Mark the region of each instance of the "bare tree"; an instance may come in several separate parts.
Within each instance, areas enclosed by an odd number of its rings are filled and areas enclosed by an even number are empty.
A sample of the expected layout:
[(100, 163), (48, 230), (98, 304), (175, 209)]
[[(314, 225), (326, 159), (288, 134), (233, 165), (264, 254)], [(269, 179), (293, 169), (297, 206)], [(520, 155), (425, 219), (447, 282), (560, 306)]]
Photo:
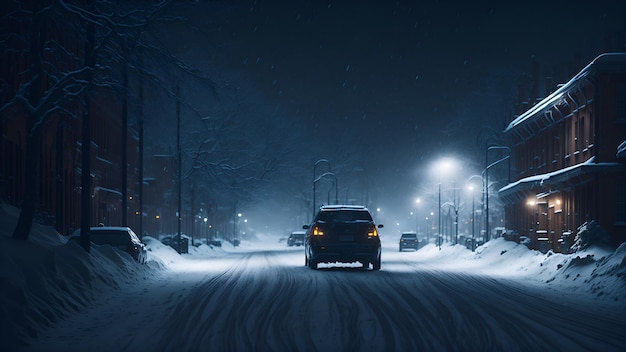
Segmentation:
[[(81, 242), (88, 251), (89, 197), (90, 187), (89, 183), (90, 99), (96, 88), (114, 89), (120, 85), (114, 73), (125, 58), (121, 49), (131, 47), (153, 17), (168, 5), (170, 1), (149, 3), (142, 8), (134, 4), (125, 9), (106, 1), (93, 1), (78, 5), (68, 1), (51, 1), (14, 2), (7, 5), (9, 12), (2, 18), (3, 34), (2, 43), (5, 54), (3, 60), (29, 63), (29, 67), (10, 78), (13, 82), (3, 82), (0, 115), (12, 117), (26, 116), (26, 132), (25, 189), (19, 219), (13, 233), (13, 239), (27, 240), (36, 209), (37, 164), (43, 130), (50, 117), (65, 114), (83, 121), (82, 209)], [(76, 107), (75, 102), (81, 102), (82, 108)]]

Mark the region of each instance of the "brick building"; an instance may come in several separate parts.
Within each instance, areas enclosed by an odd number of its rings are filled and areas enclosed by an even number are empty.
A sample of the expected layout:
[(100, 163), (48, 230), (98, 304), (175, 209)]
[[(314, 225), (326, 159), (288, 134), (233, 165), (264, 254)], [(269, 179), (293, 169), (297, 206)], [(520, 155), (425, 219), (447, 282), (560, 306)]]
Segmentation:
[(504, 132), (511, 146), (515, 174), (510, 184), (500, 189), (499, 195), (505, 206), (508, 232), (516, 239), (529, 238), (532, 248), (543, 250), (563, 251), (569, 249), (579, 226), (595, 219), (609, 234), (614, 245), (626, 241), (626, 164), (622, 144), (626, 139), (626, 53), (601, 54), (567, 83), (512, 121)]
[[(36, 187), (36, 220), (55, 227), (59, 233), (67, 235), (80, 226), (81, 205), (80, 200), (82, 167), (81, 163), (82, 117), (86, 108), (76, 99), (58, 99), (53, 106), (55, 112), (40, 120), (41, 134), (35, 184), (26, 184), (26, 137), (29, 132), (29, 113), (18, 102), (5, 109), (0, 117), (0, 200), (17, 207), (21, 207), (27, 187)], [(85, 39), (69, 19), (28, 21), (29, 17), (7, 16), (4, 20), (11, 31), (6, 44), (11, 50), (0, 52), (0, 71), (2, 86), (0, 97), (2, 107), (15, 96), (24, 96), (37, 103), (54, 89), (53, 85), (60, 77), (83, 66)], [(137, 136), (132, 130), (124, 134), (122, 96), (109, 88), (98, 88), (90, 102), (91, 132), (91, 225), (101, 222), (111, 225), (122, 225), (122, 184), (127, 181), (128, 209), (128, 225), (133, 226), (138, 220), (133, 216), (136, 206), (134, 200), (138, 176), (137, 167)], [(7, 10), (21, 10), (36, 12), (38, 3), (6, 3)], [(41, 56), (38, 60), (30, 45), (36, 42)], [(45, 70), (37, 71), (37, 60), (45, 63)], [(112, 67), (111, 75), (120, 75), (119, 68)], [(128, 167), (125, 173), (121, 166), (126, 158)], [(32, 29), (37, 25), (36, 37)], [(27, 91), (20, 90), (24, 86), (29, 87)], [(39, 82), (33, 77), (41, 77)]]

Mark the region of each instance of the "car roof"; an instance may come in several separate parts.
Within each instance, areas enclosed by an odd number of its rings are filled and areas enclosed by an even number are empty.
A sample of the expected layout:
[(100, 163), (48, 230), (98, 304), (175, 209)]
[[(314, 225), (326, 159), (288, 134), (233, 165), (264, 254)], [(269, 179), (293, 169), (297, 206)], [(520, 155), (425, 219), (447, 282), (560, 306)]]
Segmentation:
[(365, 206), (357, 205), (325, 205), (320, 208), (320, 210), (324, 211), (343, 210), (368, 210)]

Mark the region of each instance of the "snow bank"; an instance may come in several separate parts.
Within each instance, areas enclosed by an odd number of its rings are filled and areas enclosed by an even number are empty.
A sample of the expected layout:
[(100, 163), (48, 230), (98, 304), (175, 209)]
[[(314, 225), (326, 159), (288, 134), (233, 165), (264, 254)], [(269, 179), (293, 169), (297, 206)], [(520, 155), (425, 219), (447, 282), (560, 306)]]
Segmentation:
[(34, 224), (28, 241), (17, 241), (10, 238), (20, 211), (10, 206), (0, 204), (0, 327), (0, 350), (11, 350), (25, 341), (35, 337), (45, 328), (52, 325), (68, 314), (80, 311), (98, 298), (100, 294), (149, 277), (163, 267), (153, 260), (146, 265), (139, 265), (127, 254), (114, 249), (109, 246), (92, 246), (91, 253), (87, 253), (74, 241), (68, 241), (50, 227)]
[[(181, 256), (172, 248), (151, 237), (145, 236), (142, 241), (147, 244), (148, 260), (147, 265), (141, 265), (132, 259), (130, 255), (106, 245), (100, 246), (92, 244), (90, 253), (86, 253), (76, 241), (69, 241), (50, 227), (34, 223), (28, 241), (17, 241), (10, 238), (19, 214), (19, 209), (0, 203), (0, 327), (0, 351), (11, 350), (38, 336), (41, 331), (59, 321), (69, 314), (79, 312), (103, 295), (141, 280), (147, 280), (157, 275), (163, 270), (178, 269), (188, 267), (192, 257), (205, 257), (228, 255), (222, 248), (204, 245), (197, 247), (189, 246), (189, 255)], [(225, 249), (229, 249), (229, 244), (224, 244)]]
[(623, 300), (626, 295), (626, 242), (613, 251), (604, 247), (592, 246), (575, 254), (564, 254), (549, 252), (545, 254), (535, 250), (529, 250), (526, 246), (501, 238), (497, 238), (486, 243), (472, 252), (461, 245), (437, 247), (431, 244), (419, 250), (421, 258), (437, 268), (446, 270), (471, 271), (495, 276), (508, 277), (516, 276), (541, 285), (567, 291), (573, 294), (585, 295), (596, 300), (605, 300), (616, 301)]

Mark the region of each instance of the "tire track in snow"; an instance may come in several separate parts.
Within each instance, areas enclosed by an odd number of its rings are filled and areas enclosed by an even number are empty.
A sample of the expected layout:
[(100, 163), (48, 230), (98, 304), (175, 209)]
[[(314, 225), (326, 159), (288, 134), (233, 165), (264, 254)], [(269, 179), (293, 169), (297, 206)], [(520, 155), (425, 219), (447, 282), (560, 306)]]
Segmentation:
[[(89, 320), (87, 315), (67, 324), (57, 342), (65, 343), (72, 335), (72, 344), (63, 350), (149, 350), (178, 351), (182, 350), (281, 351), (423, 350), (434, 351), (503, 350), (512, 351), (581, 350), (623, 351), (626, 324), (624, 303), (611, 306), (622, 309), (612, 312), (582, 305), (580, 301), (556, 295), (551, 291), (509, 280), (488, 276), (438, 270), (429, 265), (417, 266), (401, 260), (384, 265), (381, 271), (341, 268), (311, 270), (303, 266), (301, 252), (291, 251), (262, 252), (233, 254), (223, 258), (206, 260), (207, 271), (171, 273), (127, 292), (118, 292), (106, 306), (94, 307), (98, 320)], [(123, 307), (130, 301), (148, 308), (133, 310), (134, 316), (129, 317)], [(96, 341), (102, 341), (102, 336), (116, 336), (104, 346), (94, 346), (90, 339), (90, 329)], [(155, 309), (167, 312), (166, 320), (150, 319)], [(139, 327), (135, 334), (127, 331), (130, 326)]]
[[(572, 349), (605, 347), (609, 350), (619, 350), (614, 343), (600, 341), (606, 336), (610, 342), (615, 340), (614, 332), (588, 327), (589, 319), (604, 318), (581, 313), (584, 318), (574, 321), (574, 326), (591, 330), (598, 338), (580, 337), (577, 329), (555, 327), (562, 323), (564, 307), (542, 298), (531, 288), (489, 277), (425, 269), (409, 272), (373, 271), (345, 268), (310, 270), (301, 265), (297, 259), (283, 260), (284, 254), (262, 252), (243, 256), (233, 267), (203, 283), (200, 295), (207, 297), (188, 306), (189, 310), (180, 316), (181, 321), (190, 320), (181, 331), (195, 331), (190, 335), (205, 336), (186, 346), (191, 349), (208, 348), (239, 350), (362, 350), (367, 349), (406, 350), (498, 350), (527, 351), (553, 349)], [(190, 319), (197, 312), (203, 312), (198, 318)]]

